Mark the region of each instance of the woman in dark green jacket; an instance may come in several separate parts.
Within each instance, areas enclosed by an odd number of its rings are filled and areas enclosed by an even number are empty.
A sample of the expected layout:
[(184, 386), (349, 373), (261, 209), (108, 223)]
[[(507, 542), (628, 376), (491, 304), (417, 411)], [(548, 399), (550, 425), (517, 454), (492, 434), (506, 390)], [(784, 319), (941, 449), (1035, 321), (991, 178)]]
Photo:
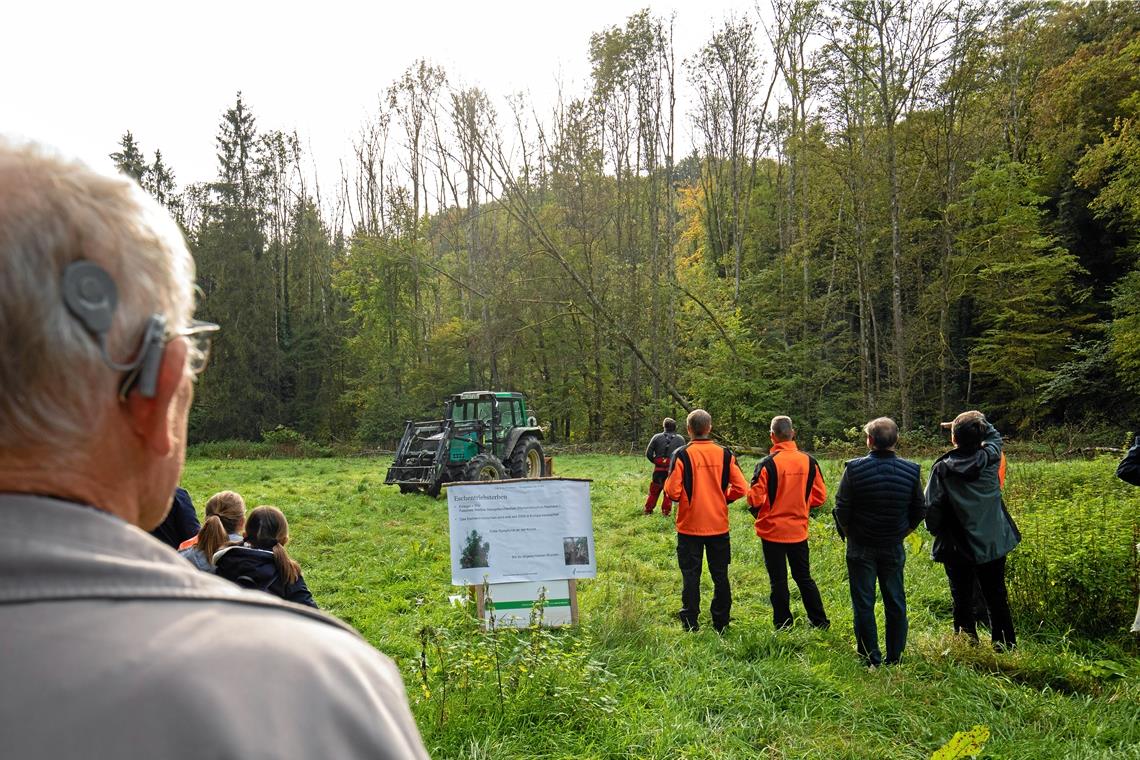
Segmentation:
[(934, 537), (932, 557), (945, 566), (952, 596), (955, 632), (964, 632), (976, 641), (977, 634), (973, 600), (976, 580), (990, 610), (992, 642), (997, 649), (1013, 648), (1016, 640), (1009, 607), (1005, 576), (1005, 557), (1020, 541), (1020, 534), (1003, 504), (999, 474), (1002, 452), (1002, 437), (980, 412), (968, 411), (959, 415), (952, 424), (952, 441), (955, 448), (938, 459), (933, 465), (925, 496), (927, 508), (926, 526)]

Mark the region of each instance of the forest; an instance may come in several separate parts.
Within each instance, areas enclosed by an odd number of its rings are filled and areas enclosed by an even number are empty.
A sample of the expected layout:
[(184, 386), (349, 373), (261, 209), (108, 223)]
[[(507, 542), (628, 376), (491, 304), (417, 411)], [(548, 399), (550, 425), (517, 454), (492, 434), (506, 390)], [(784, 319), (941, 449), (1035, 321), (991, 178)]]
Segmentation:
[(932, 430), (964, 408), (982, 408), (1006, 434), (1030, 437), (1058, 427), (1123, 432), (1140, 409), (1140, 2), (991, 4), (972, 0), (763, 0), (719, 22), (699, 50), (675, 50), (672, 18), (645, 10), (582, 41), (591, 81), (547, 110), (521, 95), (491, 94), (426, 60), (415, 61), (390, 82), (377, 81), (377, 108), (358, 132), (334, 188), (314, 178), (301, 136), (259, 122), (240, 92), (218, 122), (216, 179), (182, 186), (149, 137), (126, 132), (111, 158), (175, 214), (199, 266), (200, 317), (223, 325), (191, 415), (191, 440), (257, 439), (281, 426), (318, 442), (391, 443), (409, 418), (438, 416), (444, 394), (482, 388), (523, 391), (552, 442), (642, 441), (667, 416), (704, 406), (727, 441), (760, 442), (774, 414), (791, 414), (804, 441), (824, 442), (881, 413), (895, 417), (904, 431)]

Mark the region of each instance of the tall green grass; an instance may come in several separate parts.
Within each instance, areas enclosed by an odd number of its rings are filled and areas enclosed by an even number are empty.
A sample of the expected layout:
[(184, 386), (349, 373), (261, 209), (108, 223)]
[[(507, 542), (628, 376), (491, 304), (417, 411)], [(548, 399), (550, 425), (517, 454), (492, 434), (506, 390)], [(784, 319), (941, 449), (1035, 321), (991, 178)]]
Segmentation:
[[(998, 656), (985, 644), (973, 648), (951, 635), (949, 594), (942, 568), (928, 559), (929, 540), (909, 543), (906, 572), (911, 634), (903, 665), (868, 673), (855, 658), (843, 547), (830, 524), (830, 502), (811, 528), (812, 567), (834, 627), (823, 632), (808, 628), (793, 584), (793, 609), (800, 619), (792, 631), (774, 632), (759, 541), (740, 502), (732, 507), (734, 620), (725, 636), (715, 635), (706, 616), (712, 587), (704, 577), (702, 631), (686, 635), (675, 620), (680, 588), (672, 521), (659, 515), (640, 515), (649, 473), (639, 456), (559, 456), (558, 474), (593, 477), (592, 498), (598, 558), (598, 579), (580, 582), (581, 625), (573, 630), (481, 633), (466, 612), (448, 603), (450, 573), (446, 500), (400, 493), (382, 484), (387, 459), (249, 460), (191, 459), (183, 481), (199, 507), (216, 489), (240, 490), (250, 506), (271, 502), (287, 511), (293, 535), (291, 547), (320, 606), (352, 624), (400, 665), (421, 732), (434, 757), (445, 758), (925, 758), (960, 730), (983, 724), (992, 731), (984, 758), (1140, 757), (1140, 663), (1125, 631), (1132, 610), (1109, 637), (1087, 637), (1065, 622), (1073, 617), (1069, 609), (1058, 609), (1052, 625), (1022, 625), (1018, 651)], [(1112, 462), (1012, 464), (1006, 496), (1026, 535), (1026, 548), (1049, 555), (1054, 534), (1034, 521), (1081, 499), (1065, 495), (1085, 486), (1105, 495), (1105, 508), (1136, 519), (1137, 498), (1112, 484)], [(841, 462), (823, 461), (826, 482), (835, 488)], [(1103, 519), (1082, 524), (1088, 532)]]

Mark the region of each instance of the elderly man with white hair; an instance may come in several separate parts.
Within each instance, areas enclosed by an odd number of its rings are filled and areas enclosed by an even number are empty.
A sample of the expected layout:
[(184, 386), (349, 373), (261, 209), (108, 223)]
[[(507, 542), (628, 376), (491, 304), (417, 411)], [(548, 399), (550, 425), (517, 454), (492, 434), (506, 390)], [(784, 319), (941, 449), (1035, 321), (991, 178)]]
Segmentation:
[(0, 142), (0, 684), (0, 744), (5, 757), (255, 757), (420, 758), (428, 756), (412, 719), (398, 669), (350, 628), (320, 613), (240, 588), (202, 572), (145, 533), (161, 523), (181, 474), (194, 376), (205, 367), (209, 336), (218, 326), (194, 321), (194, 264), (175, 222), (127, 178), (108, 176), (35, 147)]

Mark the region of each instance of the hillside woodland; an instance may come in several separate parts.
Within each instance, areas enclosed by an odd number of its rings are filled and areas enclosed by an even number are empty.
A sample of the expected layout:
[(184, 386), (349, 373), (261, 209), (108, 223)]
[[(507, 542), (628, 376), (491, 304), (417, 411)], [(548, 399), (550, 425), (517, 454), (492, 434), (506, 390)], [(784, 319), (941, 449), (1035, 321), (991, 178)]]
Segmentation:
[(567, 87), (553, 108), (519, 95), (499, 98), (426, 60), (416, 61), (390, 83), (378, 81), (379, 105), (360, 129), (335, 188), (316, 182), (302, 137), (259, 122), (240, 92), (218, 122), (216, 179), (182, 187), (160, 153), (128, 131), (112, 157), (177, 215), (199, 263), (200, 316), (224, 326), (191, 417), (193, 439), (257, 438), (281, 424), (317, 441), (391, 441), (407, 418), (437, 415), (445, 393), (484, 387), (524, 391), (555, 442), (642, 440), (664, 415), (707, 406), (728, 440), (759, 441), (772, 414), (791, 413), (804, 440), (833, 438), (873, 415), (893, 414), (904, 430), (931, 429), (963, 408), (981, 407), (1005, 433), (1026, 435), (1057, 426), (1127, 428), (1140, 404), (1140, 3), (983, 3), (900, 0), (773, 1), (724, 20), (698, 50), (674, 49), (672, 19), (642, 12), (581, 42), (592, 76), (579, 91)]

